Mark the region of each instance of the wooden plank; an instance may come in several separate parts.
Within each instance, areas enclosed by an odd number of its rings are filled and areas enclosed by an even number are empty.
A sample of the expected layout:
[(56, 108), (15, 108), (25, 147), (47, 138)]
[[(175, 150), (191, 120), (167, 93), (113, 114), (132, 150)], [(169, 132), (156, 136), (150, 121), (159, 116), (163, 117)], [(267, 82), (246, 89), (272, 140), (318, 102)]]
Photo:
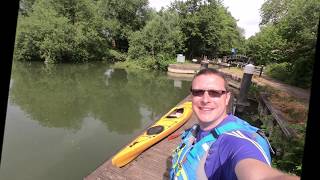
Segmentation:
[(102, 165), (92, 173), (83, 179), (88, 180), (104, 180), (113, 179), (117, 179), (121, 180), (122, 179), (127, 179), (122, 175), (124, 174), (123, 171), (126, 169), (122, 169), (122, 173), (121, 171), (118, 171), (121, 169), (118, 169), (113, 166), (112, 165), (110, 160), (109, 160)]
[(296, 132), (291, 129), (288, 125), (287, 121), (284, 119), (286, 119), (281, 111), (273, 107), (271, 103), (268, 100), (266, 94), (262, 93), (260, 93), (260, 97), (262, 101), (268, 109), (269, 110), (271, 114), (274, 118), (284, 134), (288, 138), (296, 137), (297, 136)]
[(136, 163), (135, 167), (140, 167), (145, 172), (146, 172), (151, 175), (157, 177), (162, 176), (164, 172), (165, 172), (167, 168), (166, 166), (166, 162), (168, 158), (169, 157), (162, 158), (160, 159), (156, 154), (153, 156), (145, 156), (139, 159)]
[(145, 171), (145, 169), (143, 167), (135, 165), (136, 166), (130, 166), (132, 167), (127, 170), (129, 171), (126, 171), (126, 179), (135, 180), (139, 180), (144, 179), (148, 180), (151, 179), (149, 180), (153, 179), (151, 180), (162, 179), (160, 178), (162, 177), (156, 176), (148, 171)]

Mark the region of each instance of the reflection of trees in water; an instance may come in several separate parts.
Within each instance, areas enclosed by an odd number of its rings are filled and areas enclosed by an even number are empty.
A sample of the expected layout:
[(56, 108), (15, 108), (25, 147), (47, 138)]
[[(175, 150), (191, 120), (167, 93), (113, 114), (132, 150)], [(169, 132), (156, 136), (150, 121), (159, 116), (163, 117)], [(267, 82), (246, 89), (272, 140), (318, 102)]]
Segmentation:
[[(122, 69), (114, 69), (113, 73), (108, 77), (108, 86), (100, 89), (93, 92), (95, 94), (91, 101), (90, 105), (90, 110), (93, 116), (98, 119), (105, 123), (110, 131), (116, 131), (120, 133), (132, 133), (135, 129), (139, 129), (141, 126), (141, 116), (139, 112), (139, 105), (137, 101), (133, 101), (129, 91), (127, 91), (126, 88), (128, 82), (127, 75), (126, 71)], [(103, 85), (103, 83), (99, 81), (96, 85)]]
[(42, 64), (38, 63), (34, 63), (27, 67), (20, 63), (15, 65), (12, 76), (14, 80), (11, 91), (11, 98), (12, 102), (19, 105), (21, 109), (25, 111), (31, 118), (38, 121), (42, 125), (49, 127), (61, 127), (73, 129), (79, 129), (81, 125), (81, 121), (86, 114), (88, 109), (84, 98), (82, 98), (82, 90), (77, 79), (74, 75), (79, 71), (75, 68), (71, 68), (67, 66), (62, 66), (58, 68), (52, 65), (50, 70)]
[[(13, 66), (12, 77), (14, 81), (12, 85), (10, 94), (11, 98), (11, 102), (16, 104), (32, 118), (44, 126), (51, 127), (61, 127), (71, 129), (80, 129), (83, 118), (89, 115), (102, 121), (111, 131), (115, 131), (121, 133), (131, 133), (136, 129), (140, 129), (142, 116), (139, 111), (139, 107), (147, 107), (153, 112), (150, 116), (150, 121), (164, 113), (163, 110), (168, 110), (187, 95), (175, 90), (172, 82), (167, 80), (165, 76), (152, 73), (143, 72), (135, 73), (128, 73), (124, 70), (116, 69), (107, 77), (104, 75), (106, 66), (99, 63), (73, 65), (69, 64), (47, 66), (41, 63), (35, 63), (29, 64), (16, 62)], [(108, 86), (104, 83), (108, 77)], [(181, 89), (187, 89), (186, 86)]]
[(185, 98), (188, 92), (189, 87), (189, 83), (183, 83), (181, 89), (176, 89), (172, 81), (167, 79), (165, 74), (158, 73), (154, 73), (142, 72), (137, 73), (131, 72), (128, 76), (129, 81), (126, 89), (135, 89), (137, 90), (131, 93), (135, 93), (132, 95), (135, 100), (141, 102), (149, 108), (153, 112), (157, 115), (162, 115), (166, 111), (172, 108), (173, 105), (175, 105), (184, 98)]

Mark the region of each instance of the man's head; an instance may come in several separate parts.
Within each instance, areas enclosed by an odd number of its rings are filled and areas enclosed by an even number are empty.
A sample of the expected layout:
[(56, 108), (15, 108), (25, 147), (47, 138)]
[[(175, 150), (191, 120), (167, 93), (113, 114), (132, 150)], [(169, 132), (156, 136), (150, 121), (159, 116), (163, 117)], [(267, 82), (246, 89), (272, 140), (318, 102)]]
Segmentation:
[(193, 79), (191, 88), (192, 98), (192, 106), (195, 113), (198, 119), (200, 126), (203, 130), (208, 130), (217, 126), (227, 115), (227, 106), (230, 98), (230, 94), (228, 90), (228, 85), (223, 74), (216, 70), (209, 68), (200, 70)]

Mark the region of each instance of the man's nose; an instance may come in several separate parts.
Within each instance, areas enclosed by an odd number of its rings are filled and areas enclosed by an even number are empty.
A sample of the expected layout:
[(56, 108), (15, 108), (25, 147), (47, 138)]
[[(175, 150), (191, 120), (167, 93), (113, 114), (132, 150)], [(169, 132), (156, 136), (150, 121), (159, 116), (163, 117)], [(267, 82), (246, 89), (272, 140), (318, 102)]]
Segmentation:
[(210, 96), (208, 92), (209, 91), (205, 91), (202, 97), (202, 101), (205, 103), (209, 102), (211, 97)]

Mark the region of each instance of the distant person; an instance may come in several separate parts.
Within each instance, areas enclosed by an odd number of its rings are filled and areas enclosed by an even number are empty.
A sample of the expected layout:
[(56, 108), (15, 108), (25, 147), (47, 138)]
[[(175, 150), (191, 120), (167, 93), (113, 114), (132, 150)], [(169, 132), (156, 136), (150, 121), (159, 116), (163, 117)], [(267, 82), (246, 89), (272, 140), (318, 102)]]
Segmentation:
[(232, 48), (231, 51), (232, 57), (234, 58), (235, 57), (237, 53), (237, 49), (236, 48)]
[(227, 106), (230, 99), (230, 93), (228, 90), (226, 81), (223, 74), (213, 69), (209, 68), (200, 70), (195, 76), (192, 82), (191, 90), (193, 111), (198, 119), (198, 123), (182, 134), (182, 141), (175, 151), (172, 156), (172, 167), (170, 173), (170, 179), (211, 179), (228, 180), (241, 179), (245, 180), (258, 179), (299, 179), (299, 177), (286, 174), (271, 167), (270, 145), (267, 139), (259, 129), (251, 125), (245, 121), (237, 117), (227, 113)]

